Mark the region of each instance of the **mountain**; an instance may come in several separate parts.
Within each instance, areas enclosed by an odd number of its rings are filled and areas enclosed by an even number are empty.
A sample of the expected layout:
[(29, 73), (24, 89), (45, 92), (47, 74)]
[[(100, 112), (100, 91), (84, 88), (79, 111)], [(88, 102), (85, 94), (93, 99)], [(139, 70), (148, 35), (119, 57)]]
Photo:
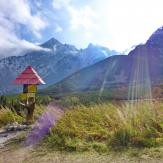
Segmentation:
[(146, 45), (147, 44), (149, 46), (153, 47), (162, 48), (163, 46), (163, 27), (162, 27), (158, 29), (151, 35), (151, 36), (147, 41)]
[[(85, 49), (77, 49), (75, 46), (67, 44), (63, 44), (54, 38), (52, 38), (46, 42), (40, 45), (40, 46), (44, 48), (49, 49), (49, 51), (33, 51), (22, 56), (14, 56), (6, 58), (0, 60), (0, 94), (4, 94), (15, 93), (19, 91), (23, 87), (14, 86), (13, 87), (12, 82), (16, 77), (22, 71), (29, 65), (30, 65), (36, 70), (46, 83), (46, 86), (58, 82), (73, 73), (85, 67), (95, 63), (112, 55), (116, 55), (120, 53), (115, 52), (103, 47), (93, 45), (92, 51), (89, 46)], [(97, 49), (99, 51), (97, 52), (93, 51), (93, 49)], [(106, 53), (106, 56), (101, 54)]]
[(83, 65), (84, 64), (90, 65), (95, 63), (99, 61), (114, 55), (117, 55), (117, 52), (113, 50), (109, 50), (108, 48), (98, 45), (93, 45), (91, 42), (86, 49), (82, 49), (81, 52), (81, 60), (83, 61)]
[(163, 28), (159, 28), (157, 31), (152, 34), (145, 44), (136, 46), (128, 55), (115, 55), (110, 57), (95, 64), (85, 68), (71, 75), (65, 79), (61, 81), (56, 84), (50, 86), (43, 91), (48, 93), (67, 92), (74, 92), (95, 91), (99, 91), (99, 95), (103, 90), (108, 90), (112, 91), (116, 90), (116, 93), (125, 95), (130, 98), (138, 98), (142, 95), (145, 95), (147, 97), (151, 96), (153, 86), (161, 85), (163, 82)]

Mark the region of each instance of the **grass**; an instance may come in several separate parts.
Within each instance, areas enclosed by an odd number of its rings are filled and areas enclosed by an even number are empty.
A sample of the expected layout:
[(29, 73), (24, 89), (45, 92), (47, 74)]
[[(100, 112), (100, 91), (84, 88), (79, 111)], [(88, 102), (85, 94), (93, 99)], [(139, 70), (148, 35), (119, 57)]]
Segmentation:
[(5, 108), (4, 110), (4, 108), (0, 110), (0, 128), (10, 123), (17, 122), (21, 123), (23, 120), (23, 118), (17, 115), (15, 112), (11, 111), (11, 109)]
[[(2, 96), (4, 95), (0, 96), (0, 109), (4, 107), (12, 108), (16, 110), (19, 110), (20, 107), (19, 102), (19, 95), (15, 94), (16, 95), (10, 95)], [(37, 94), (36, 99), (37, 106), (38, 105), (49, 105), (47, 104), (51, 101), (51, 97), (49, 96), (44, 95), (44, 96), (39, 95), (39, 97)]]
[(113, 99), (111, 95), (112, 95), (112, 92), (104, 91), (102, 95), (100, 96), (99, 97), (99, 93), (98, 91), (94, 91), (94, 92), (75, 93), (71, 93), (65, 94), (67, 93), (62, 94), (52, 95), (52, 96), (56, 103), (64, 108), (69, 109), (74, 108), (79, 106), (83, 106), (83, 105), (88, 107), (89, 106), (93, 106), (93, 105), (105, 103), (112, 100), (113, 102)]
[[(26, 109), (22, 109), (20, 113), (21, 115), (21, 116), (16, 113), (18, 112), (14, 112), (16, 111), (9, 109), (11, 108), (1, 108), (0, 111), (0, 128), (6, 126), (4, 125), (10, 124), (14, 122), (16, 122), (21, 123), (25, 121)], [(36, 107), (34, 113), (34, 120), (37, 120), (40, 115), (44, 112), (45, 106), (40, 105), (36, 105)]]
[(127, 103), (119, 105), (111, 104), (113, 103), (98, 104), (90, 106), (77, 106), (72, 109), (66, 111), (65, 114), (51, 130), (49, 135), (45, 138), (44, 142), (48, 147), (52, 149), (66, 151), (71, 152), (75, 151), (78, 152), (91, 151), (95, 151), (99, 153), (106, 153), (111, 150), (117, 150), (129, 148), (150, 148), (159, 146), (163, 146), (163, 103), (159, 102), (143, 102), (139, 101), (138, 103)]
[[(25, 122), (26, 109), (23, 108), (19, 103), (19, 99), (18, 95), (12, 95), (8, 96), (0, 96), (0, 127), (2, 127), (8, 124), (15, 122), (22, 123), (24, 120)], [(51, 100), (51, 97), (49, 96), (37, 96), (36, 101), (36, 107), (34, 112), (34, 118), (35, 120), (43, 113), (44, 109), (48, 104)]]
[[(64, 162), (89, 162), (111, 162), (113, 159), (116, 162), (137, 162), (141, 160), (147, 160), (155, 162), (163, 158), (163, 102), (154, 101), (156, 102), (148, 101), (149, 102), (141, 101), (131, 103), (127, 102), (109, 102), (108, 100), (98, 99), (97, 100), (96, 95), (77, 95), (73, 94), (70, 96), (63, 96), (55, 101), (66, 108), (63, 116), (50, 131), (49, 133), (40, 144), (29, 153), (28, 163), (30, 158), (34, 162), (40, 162), (42, 158), (45, 162), (50, 160)], [(7, 114), (7, 116), (0, 116), (0, 124), (1, 122), (1, 117), (3, 117), (5, 123), (14, 119), (13, 116), (14, 112), (9, 109), (5, 108), (3, 114)], [(20, 144), (15, 148), (21, 151), (24, 147), (20, 145), (26, 134), (15, 139), (13, 144)], [(37, 119), (44, 110), (44, 106), (38, 105), (35, 111), (35, 119)]]
[[(55, 97), (55, 101), (60, 105), (66, 108), (64, 116), (58, 121), (41, 144), (43, 144), (51, 150), (56, 150), (70, 152), (77, 152), (94, 151), (100, 153), (107, 153), (111, 151), (119, 151), (133, 148), (134, 149), (142, 149), (151, 148), (162, 147), (163, 143), (163, 102), (154, 101), (149, 101), (126, 102), (109, 102), (105, 96), (98, 98), (97, 94), (88, 93), (86, 94), (73, 94), (66, 96)], [(4, 125), (14, 121), (22, 122), (22, 118), (18, 116), (14, 110), (3, 108), (0, 111), (0, 126)], [(44, 110), (44, 106), (40, 105), (40, 103), (46, 103), (50, 100), (45, 98), (42, 102), (38, 102), (38, 104), (35, 110), (35, 120), (41, 115)], [(132, 155), (137, 154), (134, 151)]]
[(1, 149), (0, 152), (1, 153), (0, 157), (1, 162), (12, 162), (12, 160), (16, 160), (20, 162), (26, 163), (30, 162), (31, 163), (42, 163), (49, 162), (74, 163), (78, 162), (79, 163), (87, 162), (85, 163), (109, 163), (133, 163), (137, 162), (146, 163), (162, 163), (163, 161), (162, 157), (163, 155), (163, 149), (159, 148), (160, 147), (141, 149), (128, 149), (122, 152), (113, 151), (109, 153), (105, 154), (99, 154), (96, 152), (74, 152), (74, 153), (58, 151), (50, 151), (46, 148), (41, 147), (43, 146), (31, 147), (26, 147), (21, 144), (20, 146), (19, 140), (15, 140), (17, 144), (18, 145), (16, 145), (11, 142), (11, 145), (8, 144), (6, 148), (1, 152)]

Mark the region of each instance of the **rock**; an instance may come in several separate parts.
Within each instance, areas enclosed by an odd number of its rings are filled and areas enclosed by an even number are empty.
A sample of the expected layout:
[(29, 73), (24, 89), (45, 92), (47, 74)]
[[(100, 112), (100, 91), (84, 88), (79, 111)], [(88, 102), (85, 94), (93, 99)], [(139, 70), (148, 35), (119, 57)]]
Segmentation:
[(9, 124), (5, 127), (6, 131), (19, 131), (24, 130), (30, 128), (28, 126), (23, 124), (24, 125), (19, 124), (16, 122), (12, 123), (14, 124)]

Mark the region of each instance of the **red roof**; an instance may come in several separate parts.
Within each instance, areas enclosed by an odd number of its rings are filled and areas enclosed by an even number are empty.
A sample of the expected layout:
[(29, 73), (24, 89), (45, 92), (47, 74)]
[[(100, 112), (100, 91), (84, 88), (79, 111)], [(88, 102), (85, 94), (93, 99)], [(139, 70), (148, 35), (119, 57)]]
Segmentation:
[(45, 84), (45, 83), (37, 73), (31, 66), (29, 66), (13, 81), (13, 84), (22, 84), (20, 85), (25, 84), (32, 84), (36, 85), (41, 84)]

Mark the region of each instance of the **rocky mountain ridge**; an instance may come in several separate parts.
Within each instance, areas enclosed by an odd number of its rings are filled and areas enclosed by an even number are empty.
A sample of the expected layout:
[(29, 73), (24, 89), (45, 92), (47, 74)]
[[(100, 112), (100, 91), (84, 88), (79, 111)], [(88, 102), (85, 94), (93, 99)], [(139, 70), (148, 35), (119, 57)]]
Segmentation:
[(75, 46), (67, 44), (63, 44), (54, 38), (53, 38), (48, 41), (41, 45), (40, 44), (41, 47), (51, 49), (48, 51), (33, 51), (22, 56), (14, 56), (6, 58), (0, 60), (0, 94), (6, 94), (15, 93), (19, 91), (20, 91), (21, 87), (13, 86), (12, 84), (12, 80), (14, 80), (17, 75), (22, 71), (29, 65), (31, 65), (40, 75), (44, 80), (46, 82), (46, 86), (56, 83), (75, 72), (85, 67), (95, 63), (106, 58), (110, 56), (120, 54), (116, 52), (109, 50), (109, 49), (94, 45), (91, 46), (98, 50), (98, 54), (97, 52), (90, 49), (89, 47), (85, 49), (77, 49)]

